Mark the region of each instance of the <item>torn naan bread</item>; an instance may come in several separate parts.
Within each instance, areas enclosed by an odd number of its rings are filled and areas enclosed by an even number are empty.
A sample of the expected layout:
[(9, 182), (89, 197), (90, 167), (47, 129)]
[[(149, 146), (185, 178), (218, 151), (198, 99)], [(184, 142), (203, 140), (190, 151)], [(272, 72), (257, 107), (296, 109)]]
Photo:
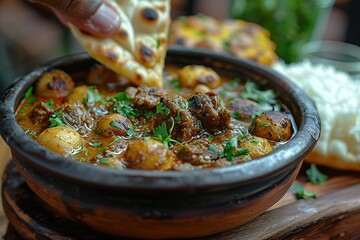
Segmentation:
[(170, 0), (155, 0), (151, 1), (141, 0), (114, 0), (109, 1), (112, 5), (120, 14), (122, 22), (120, 28), (112, 37), (106, 38), (98, 38), (81, 31), (71, 24), (70, 28), (73, 34), (78, 41), (92, 57), (117, 73), (125, 77), (135, 85), (142, 85), (163, 87), (163, 76), (164, 64), (167, 48), (167, 38), (170, 21)]

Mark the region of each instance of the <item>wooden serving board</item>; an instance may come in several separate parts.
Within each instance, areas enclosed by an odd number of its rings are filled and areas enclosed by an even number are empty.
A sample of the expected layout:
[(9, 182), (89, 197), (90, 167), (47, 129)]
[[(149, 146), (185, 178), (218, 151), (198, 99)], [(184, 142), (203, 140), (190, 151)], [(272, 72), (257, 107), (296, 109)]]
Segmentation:
[[(351, 172), (337, 171), (325, 168), (318, 168), (329, 177), (328, 181), (319, 185), (314, 185), (306, 181), (305, 171), (309, 166), (308, 164), (304, 164), (298, 176), (297, 181), (304, 184), (306, 190), (310, 192), (316, 192), (318, 196), (316, 199), (296, 199), (294, 188), (289, 189), (283, 198), (270, 209), (252, 221), (240, 227), (218, 234), (203, 239), (252, 239), (256, 240), (267, 239), (342, 239), (350, 240), (353, 239), (360, 239), (360, 173)], [(23, 181), (14, 168), (14, 164), (10, 164), (12, 171), (9, 177), (18, 182), (19, 188), (11, 189), (11, 195), (20, 208), (16, 210), (21, 216), (24, 226), (27, 228), (36, 226), (43, 233), (34, 233), (37, 239), (104, 239), (104, 237), (94, 232), (55, 216), (49, 215), (43, 207), (37, 202), (36, 198)], [(8, 220), (4, 213), (0, 211), (0, 234), (7, 239), (23, 239), (13, 230), (20, 226), (13, 227), (8, 224)], [(47, 232), (53, 234), (51, 237), (42, 235)], [(30, 215), (37, 212), (44, 213), (40, 215)], [(2, 189), (8, 193), (10, 189)], [(0, 156), (5, 156), (1, 152)]]

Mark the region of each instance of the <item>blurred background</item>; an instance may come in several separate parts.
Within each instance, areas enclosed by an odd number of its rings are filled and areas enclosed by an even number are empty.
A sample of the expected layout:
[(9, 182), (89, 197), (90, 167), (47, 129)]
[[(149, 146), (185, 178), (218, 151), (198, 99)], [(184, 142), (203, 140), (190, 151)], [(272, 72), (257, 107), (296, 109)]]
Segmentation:
[[(172, 17), (202, 13), (219, 19), (234, 18), (254, 22), (268, 29), (271, 34), (271, 38), (277, 45), (277, 53), (281, 59), (287, 63), (295, 62), (301, 60), (300, 52), (306, 43), (315, 40), (331, 40), (351, 43), (355, 45), (360, 45), (360, 14), (356, 13), (360, 11), (360, 0), (221, 0), (172, 0)], [(54, 16), (51, 11), (41, 6), (32, 4), (24, 0), (0, 0), (0, 94), (17, 77), (52, 59), (75, 52), (83, 51), (73, 38), (69, 32)]]

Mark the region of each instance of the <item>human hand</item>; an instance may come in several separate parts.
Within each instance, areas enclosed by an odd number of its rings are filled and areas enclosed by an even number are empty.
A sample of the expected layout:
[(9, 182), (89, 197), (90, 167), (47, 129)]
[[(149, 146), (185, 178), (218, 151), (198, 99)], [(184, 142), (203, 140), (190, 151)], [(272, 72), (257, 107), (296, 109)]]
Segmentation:
[(55, 13), (61, 22), (66, 25), (70, 23), (74, 25), (83, 31), (87, 32), (95, 36), (104, 37), (109, 36), (115, 32), (119, 27), (121, 19), (118, 13), (110, 4), (105, 1), (101, 0), (93, 0), (89, 1), (85, 0), (75, 0), (77, 1), (69, 0), (28, 0), (35, 3), (39, 3), (47, 6), (51, 8)]

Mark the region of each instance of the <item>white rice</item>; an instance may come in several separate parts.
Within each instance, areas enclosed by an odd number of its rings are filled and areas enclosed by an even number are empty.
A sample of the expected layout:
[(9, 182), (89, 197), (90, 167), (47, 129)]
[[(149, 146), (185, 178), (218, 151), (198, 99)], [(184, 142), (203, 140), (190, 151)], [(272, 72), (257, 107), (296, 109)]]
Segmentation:
[[(352, 77), (344, 72), (338, 71), (333, 66), (319, 64), (315, 65), (308, 61), (304, 61), (295, 64), (287, 65), (283, 63), (276, 63), (273, 68), (301, 87), (314, 101), (318, 109), (321, 120), (322, 131), (320, 139), (314, 150), (326, 159), (329, 156), (343, 159), (340, 161), (346, 161), (348, 165), (354, 165), (360, 169), (360, 81), (352, 79)], [(329, 162), (322, 165), (336, 165)], [(330, 158), (325, 161), (332, 161)]]

